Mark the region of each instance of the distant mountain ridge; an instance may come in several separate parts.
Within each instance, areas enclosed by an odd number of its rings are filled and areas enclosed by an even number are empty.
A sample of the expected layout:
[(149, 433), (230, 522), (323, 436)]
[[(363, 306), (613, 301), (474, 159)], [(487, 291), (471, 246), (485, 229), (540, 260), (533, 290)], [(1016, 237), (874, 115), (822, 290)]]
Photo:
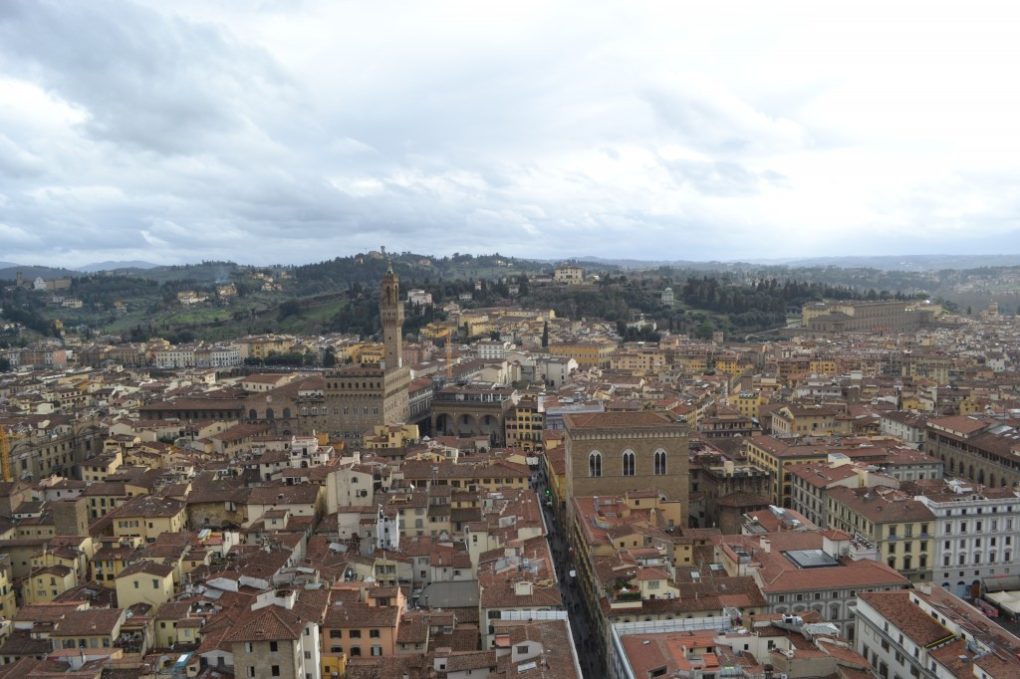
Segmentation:
[[(1020, 254), (970, 255), (911, 255), (780, 258), (742, 261), (650, 260), (605, 258), (586, 256), (550, 259), (505, 257), (497, 254), (475, 256), (472, 264), (465, 264), (465, 269), (497, 263), (514, 263), (528, 273), (563, 262), (575, 262), (593, 269), (619, 269), (641, 271), (665, 267), (704, 272), (739, 273), (771, 268), (807, 269), (832, 268), (849, 270), (866, 269), (884, 272), (901, 272), (918, 273), (951, 270), (960, 271), (984, 268), (1020, 266)], [(19, 271), (28, 279), (43, 278), (76, 277), (95, 274), (130, 275), (159, 281), (193, 279), (199, 281), (224, 282), (237, 270), (286, 268), (295, 272), (318, 269), (345, 269), (354, 261), (381, 259), (380, 253), (365, 253), (296, 266), (271, 265), (267, 266), (242, 265), (232, 262), (206, 262), (177, 265), (161, 265), (142, 260), (112, 260), (93, 263), (71, 269), (67, 268), (0, 262), (0, 280), (13, 280)], [(433, 269), (443, 263), (462, 261), (466, 256), (462, 255), (449, 258), (402, 253), (394, 256), (394, 261), (421, 270)]]
[(952, 270), (964, 270), (991, 267), (1007, 267), (1020, 266), (1020, 254), (960, 255), (941, 254), (937, 255), (840, 256), (797, 258), (781, 258), (729, 261), (659, 260), (616, 259), (593, 257), (576, 257), (569, 260), (589, 264), (616, 266), (627, 269), (642, 270), (666, 266), (685, 269), (722, 271), (754, 269), (762, 267), (775, 266), (799, 268), (832, 267), (846, 269), (874, 269), (882, 271), (903, 271), (910, 272)]
[(93, 273), (105, 271), (136, 270), (145, 270), (157, 268), (163, 265), (140, 260), (128, 260), (124, 261), (107, 261), (92, 263), (79, 267), (75, 267), (75, 270), (87, 273)]

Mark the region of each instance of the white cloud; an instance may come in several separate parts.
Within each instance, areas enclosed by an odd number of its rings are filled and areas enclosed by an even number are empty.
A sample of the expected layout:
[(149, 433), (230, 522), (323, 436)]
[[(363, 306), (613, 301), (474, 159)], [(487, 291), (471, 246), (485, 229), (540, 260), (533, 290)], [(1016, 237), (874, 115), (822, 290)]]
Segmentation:
[(1014, 6), (978, 2), (959, 7), (869, 2), (837, 7), (813, 2), (661, 4), (411, 2), (339, 3), (317, 0), (247, 4), (198, 2), (97, 2), (70, 6), (23, 1), (0, 5), (0, 178), (6, 198), (0, 248), (8, 259), (76, 264), (92, 259), (310, 261), (386, 243), (395, 249), (434, 252), (494, 251), (544, 257), (588, 254), (637, 257), (720, 258), (925, 251), (968, 252), (991, 250), (982, 235), (1020, 244), (1016, 209), (1020, 200), (1020, 91), (1010, 85), (1020, 49)]

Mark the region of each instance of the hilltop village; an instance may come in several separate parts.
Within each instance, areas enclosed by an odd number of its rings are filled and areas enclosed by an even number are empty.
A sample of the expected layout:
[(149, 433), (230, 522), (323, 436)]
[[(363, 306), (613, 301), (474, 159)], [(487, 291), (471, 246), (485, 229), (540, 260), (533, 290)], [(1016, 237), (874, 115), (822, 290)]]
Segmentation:
[[(520, 307), (460, 308), (455, 301), (410, 339), (403, 332), (407, 312), (434, 304), (425, 290), (405, 290), (391, 269), (377, 287), (382, 342), (358, 336), (266, 334), (216, 342), (41, 340), (1, 351), (11, 370), (0, 374), (0, 678), (223, 677), (469, 679), (593, 677), (715, 679), (1020, 677), (1020, 428), (1020, 321), (993, 308), (963, 317), (921, 300), (820, 301), (806, 305), (788, 331), (754, 342), (662, 332), (657, 341), (626, 341), (615, 324)], [(548, 285), (590, 286), (582, 266), (561, 266)], [(316, 356), (319, 367), (271, 367), (264, 359), (295, 354)]]

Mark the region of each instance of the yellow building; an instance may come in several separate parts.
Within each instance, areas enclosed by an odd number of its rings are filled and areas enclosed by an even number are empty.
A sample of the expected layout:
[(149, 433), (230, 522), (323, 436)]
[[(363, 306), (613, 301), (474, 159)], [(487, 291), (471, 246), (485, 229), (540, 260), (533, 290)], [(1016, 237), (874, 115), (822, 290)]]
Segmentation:
[(77, 577), (73, 569), (63, 565), (54, 565), (34, 569), (22, 586), (22, 600), (27, 605), (49, 602), (61, 594), (77, 585)]
[(94, 519), (101, 518), (117, 507), (122, 505), (129, 500), (131, 496), (124, 482), (103, 482), (93, 484), (86, 488), (82, 495), (86, 499), (90, 517)]
[(734, 396), (730, 397), (730, 405), (738, 410), (743, 417), (747, 417), (755, 419), (759, 418), (759, 410), (762, 403), (762, 397), (760, 392), (756, 391), (742, 391)]
[(268, 358), (270, 354), (285, 354), (292, 350), (294, 343), (292, 338), (269, 335), (267, 336), (249, 337), (245, 342), (248, 348), (248, 354), (251, 358), (262, 359)]
[(104, 587), (114, 590), (116, 577), (137, 557), (136, 550), (144, 543), (140, 537), (129, 537), (116, 540), (106, 539), (91, 560), (92, 579)]
[(201, 638), (201, 629), (204, 619), (196, 616), (190, 616), (191, 602), (177, 602), (171, 601), (160, 606), (154, 618), (155, 648), (169, 648), (179, 645), (187, 645), (200, 643)]
[(91, 608), (67, 611), (61, 619), (54, 623), (50, 636), (54, 649), (82, 649), (113, 648), (120, 635), (121, 629), (126, 619), (126, 611), (121, 608)]
[(685, 374), (692, 375), (704, 374), (708, 369), (708, 358), (703, 354), (691, 354), (687, 355), (677, 356), (675, 360)]
[(523, 397), (507, 415), (505, 426), (505, 435), (506, 447), (512, 449), (518, 449), (530, 452), (542, 449), (542, 433), (544, 429), (544, 412), (539, 410), (537, 397)]
[(416, 442), (420, 439), (419, 427), (415, 424), (401, 424), (387, 425), (374, 425), (371, 435), (363, 437), (363, 448), (370, 450), (401, 448)]
[(611, 370), (617, 370), (639, 375), (655, 373), (665, 368), (667, 364), (665, 352), (655, 349), (629, 349), (613, 353), (610, 360)]
[(12, 620), (17, 610), (15, 590), (12, 581), (12, 572), (9, 553), (0, 554), (0, 619), (7, 620)]
[(851, 433), (850, 419), (844, 417), (845, 413), (841, 406), (814, 406), (788, 405), (780, 408), (772, 413), (771, 428), (776, 435), (786, 437), (809, 436), (824, 436)]
[(134, 498), (117, 509), (113, 513), (113, 533), (117, 538), (139, 536), (146, 542), (153, 542), (163, 533), (177, 533), (184, 529), (187, 518), (185, 502), (170, 498), (146, 496)]
[(715, 368), (716, 372), (731, 375), (739, 375), (743, 369), (740, 363), (739, 357), (735, 355), (724, 355), (716, 358), (715, 363)]
[(838, 369), (837, 362), (832, 359), (812, 359), (809, 364), (809, 369), (812, 374), (822, 376), (834, 376), (838, 374)]
[(459, 317), (460, 326), (465, 332), (468, 337), (480, 337), (490, 334), (495, 328), (495, 327), (488, 313), (476, 312), (464, 312)]
[(352, 345), (347, 348), (347, 354), (353, 362), (363, 365), (375, 365), (384, 360), (385, 354), (385, 347), (383, 343), (373, 342), (362, 342)]
[[(81, 466), (82, 479), (90, 484), (105, 481), (106, 477), (114, 473), (123, 464), (123, 456), (120, 448), (115, 440), (108, 440), (104, 445), (104, 453), (96, 457), (84, 461)], [(115, 444), (111, 447), (110, 443)]]
[(789, 508), (791, 505), (793, 477), (791, 471), (793, 465), (827, 461), (829, 455), (818, 447), (793, 445), (771, 436), (756, 436), (745, 440), (745, 452), (749, 461), (756, 466), (769, 472), (771, 476), (772, 495), (771, 502), (777, 506)]
[(828, 491), (827, 505), (829, 527), (862, 537), (877, 548), (882, 561), (914, 582), (931, 581), (935, 546), (934, 537), (935, 515), (925, 504), (898, 490), (884, 487), (872, 488), (854, 488), (836, 487)]
[(320, 633), (321, 661), (324, 672), (341, 673), (346, 666), (347, 659), (353, 657), (391, 656), (396, 655), (401, 612), (406, 602), (400, 587), (342, 588), (332, 591), (332, 603), (329, 607)]
[(116, 579), (117, 603), (122, 608), (129, 608), (134, 605), (144, 603), (155, 609), (172, 599), (174, 595), (174, 582), (173, 575), (174, 569), (172, 565), (148, 560), (140, 560), (123, 569)]
[(612, 356), (617, 348), (617, 344), (607, 341), (593, 341), (589, 342), (551, 342), (548, 349), (551, 355), (573, 358), (577, 362), (579, 369), (586, 370), (594, 367), (606, 369), (610, 367)]

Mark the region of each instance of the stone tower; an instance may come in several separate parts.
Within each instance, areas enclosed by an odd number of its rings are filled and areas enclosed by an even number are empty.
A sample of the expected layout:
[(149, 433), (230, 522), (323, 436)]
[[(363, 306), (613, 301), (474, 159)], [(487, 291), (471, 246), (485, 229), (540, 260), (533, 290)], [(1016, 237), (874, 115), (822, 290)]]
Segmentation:
[(399, 281), (390, 264), (384, 276), (381, 287), (380, 312), (385, 350), (384, 371), (389, 373), (402, 367), (402, 329), (404, 318), (404, 307), (400, 299), (399, 288)]

